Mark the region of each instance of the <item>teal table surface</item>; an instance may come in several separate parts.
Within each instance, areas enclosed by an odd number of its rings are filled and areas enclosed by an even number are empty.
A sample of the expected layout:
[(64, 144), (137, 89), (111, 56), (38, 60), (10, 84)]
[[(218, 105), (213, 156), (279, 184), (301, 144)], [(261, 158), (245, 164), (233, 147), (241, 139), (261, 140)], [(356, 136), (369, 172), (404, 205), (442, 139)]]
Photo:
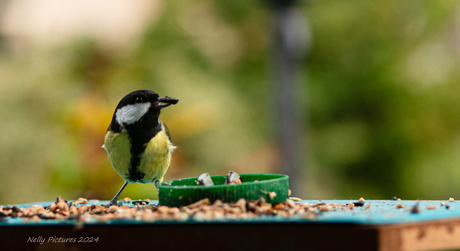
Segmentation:
[[(166, 220), (150, 222), (140, 222), (133, 220), (118, 220), (101, 223), (102, 222), (85, 222), (85, 224), (105, 225), (110, 224), (165, 224), (214, 223), (218, 224), (225, 223), (311, 223), (319, 224), (324, 223), (376, 225), (397, 224), (415, 222), (423, 222), (446, 219), (460, 218), (460, 201), (452, 201), (444, 200), (434, 201), (418, 200), (420, 201), (404, 200), (399, 201), (393, 200), (366, 200), (364, 206), (360, 207), (356, 207), (352, 210), (340, 210), (321, 212), (314, 219), (302, 217), (301, 215), (293, 215), (288, 217), (264, 215), (249, 219), (239, 219), (201, 220), (199, 221), (191, 219), (181, 221), (173, 220)], [(0, 226), (29, 225), (61, 225), (76, 224), (71, 220), (41, 220), (37, 222), (24, 220), (23, 218), (15, 218), (7, 217), (0, 221)], [(347, 204), (357, 200), (304, 200), (296, 203), (304, 203), (315, 204), (319, 201), (328, 203)], [(6, 206), (13, 206), (25, 208), (36, 204), (47, 206), (54, 202), (51, 201), (47, 202), (42, 202), (14, 205), (3, 205)], [(90, 201), (85, 205), (99, 204), (107, 204), (109, 201)], [(413, 207), (419, 202), (419, 213), (412, 213), (409, 209)], [(406, 208), (396, 208), (397, 203), (403, 204)], [(150, 204), (157, 204), (159, 201), (150, 201)], [(428, 209), (427, 206), (435, 206), (435, 209)], [(133, 206), (130, 202), (123, 205)], [(444, 202), (444, 207), (440, 204)]]
[[(226, 218), (206, 220), (199, 220), (192, 217), (185, 220), (157, 220), (150, 222), (131, 220), (115, 220), (99, 223), (94, 217), (89, 221), (43, 219), (36, 221), (22, 218), (0, 217), (0, 250), (143, 250), (149, 247), (161, 250), (187, 250), (193, 247), (202, 250), (221, 250), (354, 250), (358, 249), (386, 251), (411, 250), (440, 250), (460, 248), (460, 201), (422, 201), (404, 200), (400, 201), (388, 200), (366, 200), (363, 206), (344, 210), (327, 211), (321, 212), (317, 209), (314, 217), (307, 217), (301, 214), (285, 217), (278, 215), (263, 215), (248, 219), (232, 219)], [(35, 204), (47, 206), (54, 202), (54, 201), (15, 205), (3, 205), (26, 208)], [(344, 205), (357, 200), (321, 200), (321, 202)], [(90, 201), (86, 205), (107, 204), (108, 201)], [(316, 204), (319, 200), (305, 200), (296, 203)], [(418, 203), (420, 211), (412, 214), (411, 209)], [(402, 204), (406, 208), (396, 208), (398, 203)], [(157, 204), (159, 201), (150, 201), (149, 204)], [(134, 206), (131, 202), (123, 205)]]

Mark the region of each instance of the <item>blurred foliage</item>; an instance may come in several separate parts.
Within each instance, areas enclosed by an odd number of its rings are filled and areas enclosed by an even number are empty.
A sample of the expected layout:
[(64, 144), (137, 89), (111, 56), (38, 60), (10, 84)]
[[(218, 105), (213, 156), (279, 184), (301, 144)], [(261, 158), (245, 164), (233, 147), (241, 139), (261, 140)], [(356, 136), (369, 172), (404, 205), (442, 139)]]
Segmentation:
[[(214, 175), (227, 173), (230, 169), (242, 173), (276, 172), (279, 162), (273, 129), (272, 79), (273, 11), (265, 1), (208, 1), (195, 2), (183, 1), (163, 1), (160, 17), (154, 19), (137, 44), (128, 48), (113, 48), (104, 46), (90, 37), (84, 37), (60, 46), (46, 47), (27, 44), (15, 49), (4, 43), (0, 64), (0, 126), (0, 161), (3, 180), (0, 184), (0, 204), (50, 200), (57, 196), (72, 199), (79, 197), (110, 199), (122, 184), (122, 180), (111, 167), (102, 145), (105, 132), (117, 103), (125, 94), (137, 89), (151, 89), (163, 95), (179, 98), (179, 103), (164, 110), (160, 118), (170, 127), (174, 143), (178, 146), (165, 180), (196, 176), (206, 171)], [(455, 1), (384, 1), (370, 2), (361, 0), (350, 3), (330, 0), (301, 2), (298, 7), (309, 18), (313, 43), (310, 53), (301, 63), (299, 81), (300, 110), (304, 113), (309, 130), (298, 137), (308, 146), (308, 157), (302, 167), (310, 169), (304, 191), (293, 191), (300, 196), (308, 191), (308, 199), (349, 198), (389, 199), (395, 195), (404, 199), (444, 199), (460, 195), (456, 179), (460, 174), (458, 149), (460, 142), (459, 55), (460, 5)], [(135, 199), (156, 198), (154, 185), (130, 184), (122, 195)]]
[(457, 146), (459, 142), (460, 117), (459, 80), (459, 44), (458, 36), (460, 8), (455, 1), (436, 2), (422, 1), (395, 1), (375, 3), (360, 1), (353, 4), (335, 1), (319, 1), (305, 8), (310, 15), (315, 43), (308, 62), (310, 110), (309, 122), (312, 128), (312, 154), (320, 176), (333, 176), (325, 180), (332, 183), (339, 196), (358, 196), (389, 198), (395, 195), (410, 199), (439, 199), (457, 195), (459, 187), (454, 180), (459, 177)]

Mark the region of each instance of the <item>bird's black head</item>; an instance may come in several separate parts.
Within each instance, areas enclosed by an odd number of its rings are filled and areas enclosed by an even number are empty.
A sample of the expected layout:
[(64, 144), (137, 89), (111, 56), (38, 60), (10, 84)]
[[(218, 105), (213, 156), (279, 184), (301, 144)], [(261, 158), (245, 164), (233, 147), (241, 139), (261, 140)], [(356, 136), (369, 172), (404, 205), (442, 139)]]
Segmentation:
[(177, 103), (178, 99), (171, 98), (166, 96), (164, 97), (159, 97), (159, 95), (152, 91), (148, 90), (138, 90), (128, 94), (124, 97), (121, 100), (117, 106), (113, 116), (111, 126), (112, 130), (118, 131), (117, 126), (120, 131), (122, 126), (124, 127), (144, 122), (156, 124), (157, 123), (161, 108)]

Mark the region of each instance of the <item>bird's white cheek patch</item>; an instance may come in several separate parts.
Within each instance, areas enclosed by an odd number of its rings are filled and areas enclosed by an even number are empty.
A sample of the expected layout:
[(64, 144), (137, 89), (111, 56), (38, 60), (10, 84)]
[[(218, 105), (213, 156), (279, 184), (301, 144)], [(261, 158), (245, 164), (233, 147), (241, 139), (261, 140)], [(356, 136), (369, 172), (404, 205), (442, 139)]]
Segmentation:
[(138, 103), (131, 105), (127, 105), (117, 110), (116, 115), (115, 113), (117, 122), (121, 125), (126, 124), (132, 124), (140, 120), (147, 112), (150, 107), (151, 103)]

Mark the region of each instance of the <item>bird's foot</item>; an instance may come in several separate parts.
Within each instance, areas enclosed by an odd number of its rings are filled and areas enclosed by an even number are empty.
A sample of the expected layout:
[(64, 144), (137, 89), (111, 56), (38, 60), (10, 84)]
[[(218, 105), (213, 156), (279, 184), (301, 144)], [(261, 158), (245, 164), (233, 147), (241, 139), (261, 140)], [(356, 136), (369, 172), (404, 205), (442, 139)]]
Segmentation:
[(120, 207), (123, 205), (123, 202), (119, 201), (121, 202), (117, 202), (117, 200), (111, 200), (107, 205), (103, 205), (107, 208), (109, 208), (109, 207), (114, 205)]

